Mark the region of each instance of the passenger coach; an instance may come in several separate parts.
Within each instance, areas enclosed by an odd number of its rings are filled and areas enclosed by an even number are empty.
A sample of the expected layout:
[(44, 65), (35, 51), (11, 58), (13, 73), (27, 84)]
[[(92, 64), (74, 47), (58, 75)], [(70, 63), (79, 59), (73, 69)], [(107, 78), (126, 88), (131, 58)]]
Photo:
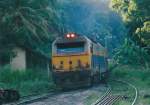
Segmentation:
[(52, 72), (54, 81), (56, 84), (57, 85), (64, 88), (67, 87), (73, 87), (88, 86), (94, 83), (98, 83), (101, 80), (106, 78), (107, 72), (108, 71), (107, 64), (107, 53), (105, 48), (99, 43), (97, 43), (91, 40), (87, 37), (85, 36), (81, 36), (73, 33), (69, 33), (63, 37), (59, 37), (53, 42), (52, 47)]

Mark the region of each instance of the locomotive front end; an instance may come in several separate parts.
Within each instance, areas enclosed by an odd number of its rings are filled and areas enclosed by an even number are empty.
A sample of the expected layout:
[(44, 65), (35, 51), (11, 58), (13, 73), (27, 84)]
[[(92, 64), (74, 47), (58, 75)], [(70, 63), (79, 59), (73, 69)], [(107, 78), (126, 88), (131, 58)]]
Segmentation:
[(71, 87), (71, 88), (76, 86), (85, 85), (83, 84), (89, 85), (90, 81), (91, 67), (91, 59), (89, 49), (90, 51), (87, 39), (83, 36), (79, 36), (72, 33), (70, 33), (63, 37), (58, 38), (53, 42), (52, 47), (52, 64), (53, 78), (56, 85), (63, 87)]

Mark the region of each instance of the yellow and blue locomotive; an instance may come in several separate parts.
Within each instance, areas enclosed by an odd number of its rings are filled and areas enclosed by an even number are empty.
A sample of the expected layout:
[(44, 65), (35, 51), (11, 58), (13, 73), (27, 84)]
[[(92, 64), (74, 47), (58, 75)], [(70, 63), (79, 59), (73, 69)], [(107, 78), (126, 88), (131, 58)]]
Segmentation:
[(96, 82), (96, 83), (105, 78), (106, 78), (108, 70), (107, 65), (107, 52), (105, 48), (99, 43), (97, 43), (91, 40), (87, 37), (85, 36), (81, 36), (73, 33), (69, 33), (63, 37), (59, 37), (53, 42), (52, 47), (52, 72), (54, 81), (56, 84), (57, 85), (63, 87), (71, 87), (71, 86), (75, 87), (84, 86), (88, 86)]

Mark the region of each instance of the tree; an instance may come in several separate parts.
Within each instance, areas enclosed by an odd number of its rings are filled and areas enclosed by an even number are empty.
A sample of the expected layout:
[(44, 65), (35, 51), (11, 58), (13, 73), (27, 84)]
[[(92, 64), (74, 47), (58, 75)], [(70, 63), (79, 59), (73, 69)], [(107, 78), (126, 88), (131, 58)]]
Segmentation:
[(149, 0), (112, 0), (111, 4), (112, 8), (120, 14), (128, 30), (128, 35), (127, 39), (124, 44), (117, 52), (115, 57), (119, 62), (123, 62), (126, 61), (126, 63), (131, 64), (144, 64), (146, 65), (150, 60), (150, 49), (146, 49), (150, 46), (150, 9), (150, 4)]
[(101, 0), (97, 1), (87, 0), (70, 0), (68, 1), (64, 0), (60, 0), (60, 10), (62, 14), (61, 15), (61, 23), (62, 21), (64, 28), (65, 26), (65, 33), (70, 32), (75, 32), (81, 35), (86, 35), (92, 39), (97, 41), (104, 45), (105, 45), (105, 37), (108, 36), (112, 36), (112, 39), (108, 39), (108, 44), (109, 52), (111, 55), (112, 50), (117, 47), (121, 45), (125, 36), (126, 31), (124, 26), (122, 23), (121, 19), (118, 14), (108, 8), (109, 2), (108, 4), (108, 0), (103, 1)]
[(149, 7), (150, 3), (149, 0), (112, 0), (111, 5), (114, 10), (121, 14), (122, 17), (126, 25), (129, 30), (128, 34), (130, 38), (131, 39), (136, 43), (141, 46), (150, 46), (149, 41), (150, 39), (149, 38), (150, 36), (149, 25), (148, 25), (150, 21), (150, 5)]
[(144, 22), (144, 26), (140, 28), (137, 28), (136, 32), (134, 33), (142, 40), (140, 41), (146, 45), (150, 46), (150, 21), (146, 21), (148, 22)]
[(53, 0), (7, 0), (1, 0), (0, 3), (0, 56), (1, 54), (0, 58), (1, 58), (8, 53), (5, 52), (9, 52), (8, 55), (10, 54), (11, 50), (12, 47), (18, 45), (25, 46), (35, 50), (37, 49), (41, 49), (37, 46), (43, 45), (47, 45), (54, 35), (57, 34), (57, 29), (58, 31), (57, 24), (58, 26), (57, 19), (56, 9), (57, 2)]

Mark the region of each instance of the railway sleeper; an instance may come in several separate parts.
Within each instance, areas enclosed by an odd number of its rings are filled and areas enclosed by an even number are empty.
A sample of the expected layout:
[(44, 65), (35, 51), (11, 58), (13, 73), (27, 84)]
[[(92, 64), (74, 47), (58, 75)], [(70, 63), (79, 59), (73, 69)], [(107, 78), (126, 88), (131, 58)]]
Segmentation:
[(112, 105), (121, 99), (121, 96), (118, 96), (110, 95), (108, 96), (104, 99), (100, 101), (97, 105)]

